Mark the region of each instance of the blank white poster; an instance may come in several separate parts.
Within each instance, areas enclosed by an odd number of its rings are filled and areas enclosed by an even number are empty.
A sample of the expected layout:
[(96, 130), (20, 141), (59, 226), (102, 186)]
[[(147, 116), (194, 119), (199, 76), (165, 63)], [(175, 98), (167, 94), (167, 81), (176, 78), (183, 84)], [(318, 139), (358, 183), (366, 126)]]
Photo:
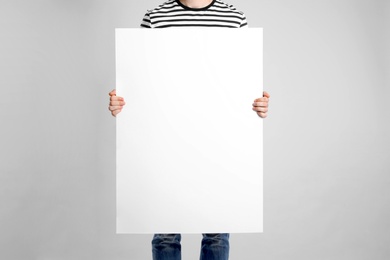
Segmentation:
[(117, 152), (116, 156), (117, 192), (117, 233), (242, 233), (263, 232), (263, 120), (252, 109), (253, 100), (262, 96), (262, 84), (263, 78), (262, 57), (262, 28), (235, 29), (215, 28), (168, 28), (159, 30), (137, 29), (116, 29), (116, 81), (117, 95), (124, 97), (126, 104), (117, 118)]

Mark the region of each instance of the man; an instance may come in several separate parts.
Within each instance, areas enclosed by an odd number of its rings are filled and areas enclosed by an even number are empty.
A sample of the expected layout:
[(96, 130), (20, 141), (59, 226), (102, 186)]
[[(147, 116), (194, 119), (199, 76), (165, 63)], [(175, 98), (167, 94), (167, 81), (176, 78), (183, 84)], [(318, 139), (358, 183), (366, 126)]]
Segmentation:
[[(237, 10), (231, 5), (229, 5), (219, 0), (169, 0), (152, 10), (148, 10), (143, 19), (140, 27), (147, 28), (161, 28), (191, 26), (202, 27), (212, 27), (243, 28), (248, 27), (244, 13)], [(153, 260), (181, 260), (181, 255), (180, 234), (155, 234), (152, 241)], [(228, 260), (229, 254), (229, 234), (203, 234), (200, 260)], [(252, 108), (260, 118), (267, 118), (269, 94), (264, 91), (263, 97), (255, 99)], [(109, 93), (110, 97), (109, 109), (114, 117), (121, 112), (125, 103), (124, 97), (117, 97), (115, 89)], [(196, 104), (187, 104), (190, 105), (198, 105)]]

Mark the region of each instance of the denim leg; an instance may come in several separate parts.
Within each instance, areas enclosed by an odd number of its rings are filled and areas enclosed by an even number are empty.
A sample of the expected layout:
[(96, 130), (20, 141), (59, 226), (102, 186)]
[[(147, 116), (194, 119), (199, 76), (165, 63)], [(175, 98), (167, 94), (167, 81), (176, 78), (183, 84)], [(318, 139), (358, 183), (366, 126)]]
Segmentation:
[(203, 234), (203, 236), (201, 250), (200, 260), (228, 260), (229, 256), (229, 234), (227, 233), (221, 233), (219, 234)]
[(152, 246), (153, 260), (181, 260), (181, 245), (180, 243), (181, 239), (181, 235), (179, 234), (155, 234), (152, 241)]

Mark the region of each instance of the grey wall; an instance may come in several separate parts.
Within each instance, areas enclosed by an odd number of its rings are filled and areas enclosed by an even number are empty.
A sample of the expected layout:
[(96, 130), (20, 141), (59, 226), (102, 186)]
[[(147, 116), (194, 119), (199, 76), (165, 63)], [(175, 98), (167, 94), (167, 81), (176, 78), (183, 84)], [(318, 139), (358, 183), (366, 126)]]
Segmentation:
[[(390, 227), (390, 176), (390, 110), (388, 106), (390, 95), (390, 37), (390, 1), (386, 0), (236, 0), (230, 2), (246, 13), (250, 27), (264, 27), (264, 88), (271, 93), (270, 111), (264, 127), (264, 234), (231, 234), (231, 259), (300, 259), (390, 259)], [(34, 0), (1, 0), (0, 17), (0, 108), (0, 259), (67, 259), (151, 259), (150, 245), (151, 235), (115, 235), (115, 119), (107, 112), (108, 92), (115, 87), (114, 27), (138, 27), (145, 11), (158, 5), (162, 1), (108, 0)], [(184, 235), (183, 240), (183, 259), (198, 260), (201, 235)]]

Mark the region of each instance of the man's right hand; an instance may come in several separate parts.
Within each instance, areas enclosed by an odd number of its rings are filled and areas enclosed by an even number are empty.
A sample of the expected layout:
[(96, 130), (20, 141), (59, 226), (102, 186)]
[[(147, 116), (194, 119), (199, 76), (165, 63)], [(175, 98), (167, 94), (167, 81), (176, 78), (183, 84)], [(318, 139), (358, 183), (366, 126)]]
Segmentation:
[(126, 104), (123, 97), (116, 96), (116, 89), (113, 89), (110, 93), (109, 91), (110, 101), (108, 109), (111, 111), (112, 116), (116, 117), (117, 114), (120, 113), (124, 105)]

